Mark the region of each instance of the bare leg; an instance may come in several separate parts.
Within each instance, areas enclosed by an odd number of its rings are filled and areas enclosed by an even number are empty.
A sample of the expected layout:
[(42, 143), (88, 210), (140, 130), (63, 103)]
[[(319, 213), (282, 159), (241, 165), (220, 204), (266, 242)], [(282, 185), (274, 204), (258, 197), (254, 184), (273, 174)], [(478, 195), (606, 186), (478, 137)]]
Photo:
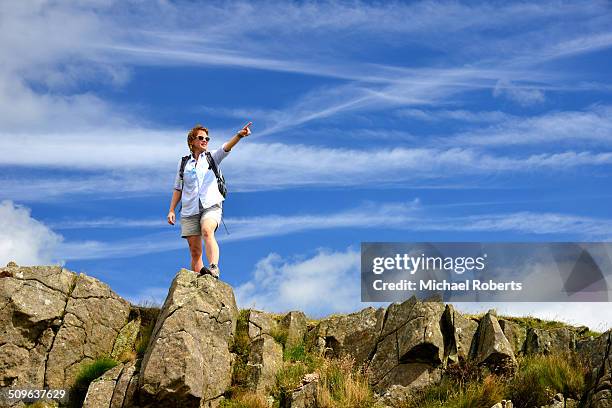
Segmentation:
[(215, 220), (208, 218), (202, 218), (202, 235), (204, 242), (207, 260), (208, 260), (209, 264), (218, 264), (219, 258), (219, 247), (215, 237), (214, 232), (217, 227), (217, 223)]
[(199, 272), (203, 266), (202, 257), (202, 240), (200, 235), (195, 235), (193, 236), (188, 236), (187, 239), (191, 256), (191, 267), (194, 272)]

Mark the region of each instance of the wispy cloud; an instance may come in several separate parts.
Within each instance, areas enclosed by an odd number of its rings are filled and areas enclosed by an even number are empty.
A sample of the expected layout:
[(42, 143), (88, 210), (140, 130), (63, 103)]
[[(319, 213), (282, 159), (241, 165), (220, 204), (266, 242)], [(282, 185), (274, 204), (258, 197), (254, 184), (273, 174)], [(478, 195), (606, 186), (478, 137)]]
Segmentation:
[(547, 148), (551, 146), (576, 145), (584, 147), (585, 143), (595, 146), (610, 146), (612, 142), (612, 107), (605, 105), (593, 105), (583, 110), (569, 111), (556, 111), (530, 117), (509, 117), (505, 120), (488, 127), (472, 130), (449, 138), (451, 144), (468, 144), (488, 146), (526, 145), (538, 145)]
[(542, 90), (532, 87), (527, 87), (523, 86), (519, 87), (506, 80), (499, 80), (496, 84), (493, 90), (493, 96), (497, 97), (504, 96), (524, 106), (534, 105), (545, 101), (545, 96)]
[[(612, 220), (608, 219), (559, 213), (535, 212), (528, 211), (498, 214), (482, 213), (453, 217), (437, 215), (420, 205), (418, 201), (408, 203), (368, 203), (356, 208), (323, 214), (279, 215), (270, 215), (247, 217), (232, 217), (225, 219), (231, 235), (220, 234), (218, 238), (221, 242), (229, 242), (293, 234), (315, 230), (351, 228), (359, 230), (372, 227), (363, 223), (363, 219), (375, 219), (377, 227), (397, 230), (459, 232), (510, 232), (527, 235), (562, 236), (566, 239), (595, 240), (607, 240), (611, 238)], [(186, 244), (178, 237), (177, 226), (171, 231), (154, 233), (131, 239), (105, 242), (100, 241), (64, 242), (58, 248), (57, 257), (65, 260), (129, 257), (184, 248)], [(129, 224), (154, 226), (160, 220), (114, 220), (114, 227), (123, 228)], [(91, 226), (95, 229), (98, 222), (92, 220)]]
[[(263, 143), (245, 140), (231, 153), (222, 166), (231, 189), (235, 191), (254, 191), (313, 185), (324, 186), (405, 185), (446, 185), (464, 181), (464, 175), (481, 176), (505, 174), (514, 176), (529, 172), (547, 173), (586, 167), (612, 165), (612, 152), (567, 151), (524, 155), (493, 154), (476, 148), (406, 148), (402, 147), (370, 149), (333, 148), (299, 144)], [(47, 168), (84, 170), (88, 173), (28, 177), (27, 173), (17, 172), (17, 177), (4, 179), (0, 198), (19, 197), (24, 200), (42, 200), (73, 193), (155, 193), (171, 191), (179, 158), (185, 153), (184, 137), (177, 132), (151, 132), (144, 147), (140, 130), (132, 133), (123, 132), (123, 138), (109, 137), (103, 142), (105, 136), (82, 138), (77, 135), (59, 135), (48, 138), (25, 137), (19, 141), (7, 138), (0, 139), (0, 165), (12, 168)], [(495, 136), (466, 135), (458, 139), (472, 143), (499, 143), (512, 136), (516, 144), (524, 137), (520, 132), (521, 128), (529, 131), (529, 126), (517, 121), (514, 126), (510, 123)], [(532, 127), (546, 129), (547, 133), (535, 133), (534, 137), (553, 139), (568, 135), (568, 130), (560, 126), (558, 135), (549, 124), (555, 120), (569, 124), (579, 121), (581, 114), (573, 121), (570, 117), (559, 115), (534, 120)], [(596, 123), (604, 123), (607, 119), (603, 117), (585, 115), (583, 120), (598, 133), (585, 135), (604, 141), (605, 129), (595, 129)], [(218, 138), (214, 147), (219, 146), (222, 139)], [(28, 161), (32, 157), (38, 158), (35, 162)]]

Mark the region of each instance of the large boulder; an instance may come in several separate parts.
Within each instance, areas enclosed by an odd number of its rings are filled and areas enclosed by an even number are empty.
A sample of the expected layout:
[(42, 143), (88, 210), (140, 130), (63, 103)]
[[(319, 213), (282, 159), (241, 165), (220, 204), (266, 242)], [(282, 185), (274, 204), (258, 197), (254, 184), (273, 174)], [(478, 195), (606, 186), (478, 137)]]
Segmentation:
[(5, 268), (0, 268), (0, 318), (3, 323), (0, 335), (0, 386), (13, 386), (37, 388), (69, 388), (73, 383), (77, 372), (82, 364), (110, 354), (119, 332), (127, 323), (129, 314), (129, 303), (118, 296), (105, 284), (91, 277), (76, 274), (58, 266), (20, 267), (12, 263)]
[(476, 346), (474, 352), (474, 358), (478, 364), (484, 365), (495, 371), (511, 371), (516, 368), (517, 362), (512, 347), (503, 332), (498, 321), (494, 311), (489, 311), (480, 321), (476, 336)]
[(91, 362), (99, 358), (107, 356), (111, 353), (117, 337), (121, 330), (127, 323), (130, 310), (130, 304), (110, 290), (107, 285), (91, 277), (81, 274), (76, 280), (76, 284), (68, 300), (62, 324), (55, 338), (47, 359), (46, 385), (51, 388), (62, 388), (72, 384), (82, 364)]
[(346, 315), (338, 315), (327, 318), (319, 322), (306, 336), (308, 348), (315, 349), (329, 357), (340, 357), (344, 355), (351, 355), (355, 360), (355, 365), (359, 366), (367, 362), (374, 348), (381, 329), (384, 318), (384, 309), (375, 309), (370, 307), (357, 312)]
[(444, 359), (445, 349), (445, 342), (442, 332), (443, 315), (446, 307), (440, 302), (420, 302), (414, 297), (400, 304), (395, 303), (390, 305), (386, 313), (386, 317), (371, 360), (368, 368), (370, 372), (370, 381), (376, 390), (384, 390), (394, 384), (416, 388), (430, 384), (439, 380), (441, 373), (440, 368)]
[(140, 396), (142, 403), (170, 407), (203, 407), (216, 406), (231, 383), (231, 371), (232, 357), (229, 348), (235, 329), (238, 312), (232, 288), (227, 284), (208, 275), (201, 276), (183, 268), (175, 277), (152, 334), (147, 350), (143, 359), (139, 380)]

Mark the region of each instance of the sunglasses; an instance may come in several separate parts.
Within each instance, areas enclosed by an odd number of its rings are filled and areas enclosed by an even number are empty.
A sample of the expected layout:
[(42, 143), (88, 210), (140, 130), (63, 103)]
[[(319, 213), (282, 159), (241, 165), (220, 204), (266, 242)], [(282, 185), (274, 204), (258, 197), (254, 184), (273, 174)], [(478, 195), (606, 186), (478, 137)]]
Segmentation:
[(207, 137), (201, 136), (196, 137), (198, 138), (198, 140), (202, 141), (206, 140), (207, 142), (210, 141), (210, 137), (206, 136)]

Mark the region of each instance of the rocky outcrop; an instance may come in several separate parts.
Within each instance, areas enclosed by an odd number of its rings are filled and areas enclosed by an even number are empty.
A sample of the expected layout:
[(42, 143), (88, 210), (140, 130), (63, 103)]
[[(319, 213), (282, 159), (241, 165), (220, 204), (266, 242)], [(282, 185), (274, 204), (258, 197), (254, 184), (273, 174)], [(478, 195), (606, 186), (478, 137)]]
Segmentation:
[(586, 406), (594, 408), (612, 408), (612, 330), (611, 330), (600, 336), (602, 343), (605, 343), (605, 350), (602, 355), (603, 357), (598, 367), (595, 368), (592, 386), (585, 396)]
[(512, 370), (516, 368), (517, 364), (512, 347), (503, 332), (498, 321), (494, 311), (489, 311), (480, 321), (476, 336), (476, 346), (474, 352), (474, 358), (477, 363), (489, 367), (494, 371), (501, 370)]
[(369, 367), (371, 384), (378, 390), (383, 390), (395, 384), (404, 386), (421, 387), (439, 380), (441, 373), (441, 367), (445, 352), (445, 343), (442, 332), (442, 317), (445, 310), (444, 304), (437, 302), (419, 302), (414, 297), (400, 304), (391, 304), (387, 310), (381, 333), (377, 341)]
[[(550, 353), (575, 351), (586, 360), (593, 373), (588, 393), (583, 397), (585, 406), (610, 408), (612, 373), (610, 332), (598, 337), (576, 339), (586, 328), (573, 329), (565, 327), (550, 329), (528, 327), (531, 321), (511, 318), (498, 318), (492, 310), (481, 318), (463, 316), (450, 305), (435, 301), (420, 302), (415, 298), (381, 309), (368, 308), (346, 315), (336, 315), (321, 320), (308, 331), (308, 320), (302, 312), (293, 311), (282, 316), (252, 309), (242, 311), (237, 325), (238, 314), (232, 287), (209, 276), (200, 276), (184, 269), (176, 275), (161, 311), (131, 305), (94, 278), (76, 274), (60, 267), (21, 267), (11, 265), (0, 270), (0, 387), (69, 388), (82, 365), (102, 357), (125, 361), (136, 358), (135, 343), (148, 336), (143, 328), (155, 322), (143, 359), (120, 364), (90, 384), (84, 407), (126, 408), (183, 407), (216, 407), (225, 396), (238, 388), (265, 394), (276, 386), (276, 375), (283, 367), (283, 347), (299, 356), (303, 351), (294, 347), (302, 344), (329, 357), (352, 357), (355, 366), (367, 369), (367, 378), (377, 395), (377, 401), (388, 407), (405, 402), (417, 389), (439, 381), (443, 371), (448, 365), (467, 360), (495, 371), (515, 368), (517, 354)], [(304, 382), (297, 390), (284, 390), (282, 406), (307, 407), (316, 404), (318, 380)], [(576, 402), (556, 399), (551, 406)], [(311, 366), (300, 359), (301, 369)], [(233, 372), (236, 382), (230, 391)]]
[(120, 331), (127, 324), (130, 308), (130, 304), (110, 290), (108, 286), (93, 278), (85, 275), (79, 275), (66, 307), (63, 322), (54, 340), (54, 344), (49, 353), (47, 364), (45, 383), (49, 388), (58, 388), (65, 387), (73, 383), (81, 365), (109, 355)]
[(330, 357), (340, 357), (344, 355), (351, 355), (355, 360), (355, 365), (359, 366), (365, 363), (374, 349), (384, 320), (384, 309), (375, 309), (370, 307), (348, 315), (333, 316), (323, 320), (308, 333), (306, 337), (307, 347), (312, 350), (316, 349), (320, 353)]
[(104, 283), (82, 274), (78, 275), (58, 266), (21, 267), (12, 264), (0, 270), (0, 317), (2, 324), (0, 335), (0, 386), (26, 386), (34, 388), (67, 388), (71, 386), (77, 372), (82, 364), (110, 354), (119, 332), (127, 324), (130, 304), (118, 296)]
[(142, 364), (139, 381), (140, 398), (145, 404), (154, 402), (169, 407), (175, 406), (186, 407), (215, 406), (231, 383), (231, 372), (232, 356), (229, 350), (229, 345), (235, 330), (238, 311), (232, 289), (229, 285), (210, 276), (199, 276), (191, 271), (184, 269), (178, 273), (173, 282), (156, 324)]

